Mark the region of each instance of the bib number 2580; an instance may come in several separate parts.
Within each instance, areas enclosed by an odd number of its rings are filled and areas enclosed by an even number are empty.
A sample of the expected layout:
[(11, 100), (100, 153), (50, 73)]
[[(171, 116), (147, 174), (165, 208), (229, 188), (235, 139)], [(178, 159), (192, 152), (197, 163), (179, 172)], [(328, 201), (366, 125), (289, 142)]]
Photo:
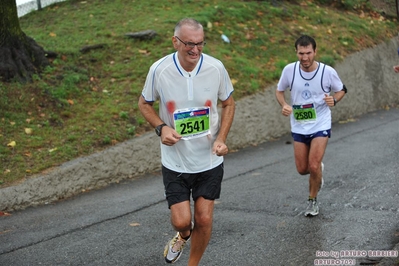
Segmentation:
[(293, 105), (293, 114), (296, 121), (300, 123), (304, 123), (315, 122), (316, 120), (316, 111), (313, 103), (311, 104), (297, 105)]

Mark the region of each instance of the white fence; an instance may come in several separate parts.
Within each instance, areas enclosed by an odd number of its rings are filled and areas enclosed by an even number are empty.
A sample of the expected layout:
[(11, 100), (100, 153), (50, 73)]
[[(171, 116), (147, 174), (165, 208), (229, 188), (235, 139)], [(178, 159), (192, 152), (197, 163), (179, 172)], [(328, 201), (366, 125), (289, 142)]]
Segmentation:
[(54, 3), (66, 1), (64, 0), (18, 0), (16, 1), (17, 7), (18, 17), (21, 17), (31, 12), (39, 9), (45, 7)]

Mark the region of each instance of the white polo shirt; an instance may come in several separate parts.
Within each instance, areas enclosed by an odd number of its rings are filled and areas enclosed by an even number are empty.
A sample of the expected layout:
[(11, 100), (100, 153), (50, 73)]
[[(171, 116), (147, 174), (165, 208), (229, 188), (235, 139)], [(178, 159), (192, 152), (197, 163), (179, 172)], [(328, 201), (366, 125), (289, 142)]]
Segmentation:
[(291, 103), (293, 111), (290, 117), (291, 131), (298, 134), (309, 135), (321, 131), (331, 129), (331, 112), (329, 107), (324, 100), (325, 94), (329, 95), (331, 91), (337, 92), (342, 90), (343, 84), (335, 70), (331, 67), (322, 63), (318, 62), (318, 66), (316, 70), (311, 72), (306, 72), (300, 69), (300, 61), (289, 64), (284, 68), (280, 79), (277, 86), (277, 91), (284, 91), (289, 87), (291, 92)]
[[(209, 124), (209, 131), (200, 137), (182, 139), (172, 146), (168, 146), (161, 144), (161, 152), (162, 164), (167, 168), (177, 172), (192, 173), (196, 173), (209, 170), (219, 165), (223, 162), (223, 157), (212, 154), (212, 145), (218, 133), (220, 124), (217, 106), (218, 100), (225, 101), (230, 96), (234, 89), (228, 74), (222, 62), (206, 54), (202, 54), (198, 64), (192, 72), (185, 71), (181, 66), (178, 59), (178, 53), (176, 52), (160, 59), (151, 66), (142, 92), (142, 95), (147, 102), (153, 102), (159, 100), (159, 117), (169, 126), (175, 128), (175, 123), (179, 119), (173, 114), (179, 111), (184, 112), (188, 110), (200, 110), (199, 113), (209, 112), (208, 118), (203, 120)], [(180, 134), (183, 129), (179, 128), (177, 130)]]

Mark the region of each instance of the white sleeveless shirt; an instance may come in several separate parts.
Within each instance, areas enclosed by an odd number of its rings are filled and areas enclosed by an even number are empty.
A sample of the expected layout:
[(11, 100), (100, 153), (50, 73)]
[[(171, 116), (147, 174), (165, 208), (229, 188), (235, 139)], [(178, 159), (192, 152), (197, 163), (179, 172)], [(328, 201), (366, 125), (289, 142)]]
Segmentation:
[(300, 69), (300, 61), (288, 64), (283, 70), (281, 77), (277, 86), (277, 91), (284, 91), (289, 87), (291, 92), (291, 103), (293, 111), (290, 117), (291, 131), (298, 134), (309, 135), (321, 131), (331, 129), (331, 112), (329, 107), (324, 100), (326, 94), (329, 95), (331, 91), (337, 92), (342, 90), (343, 84), (335, 70), (329, 66), (319, 62), (317, 69), (311, 72), (306, 72)]

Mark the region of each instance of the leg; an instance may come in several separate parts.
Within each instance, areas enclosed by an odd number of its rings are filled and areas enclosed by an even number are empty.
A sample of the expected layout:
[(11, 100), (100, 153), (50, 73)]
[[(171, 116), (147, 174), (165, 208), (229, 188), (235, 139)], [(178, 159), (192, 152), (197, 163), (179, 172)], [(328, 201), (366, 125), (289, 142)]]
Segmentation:
[(294, 154), (296, 166), (297, 170), (299, 174), (304, 175), (309, 174), (309, 154), (310, 146), (302, 142), (294, 141)]
[(317, 197), (318, 191), (320, 187), (322, 175), (321, 164), (327, 145), (328, 141), (328, 137), (317, 137), (312, 139), (310, 147), (309, 158), (309, 164), (308, 168), (310, 173), (309, 184), (309, 193), (310, 197)]
[(205, 199), (203, 197), (199, 197), (195, 202), (194, 207), (194, 228), (192, 232), (191, 239), (191, 244), (190, 255), (188, 265), (191, 266), (196, 266), (200, 263), (201, 258), (205, 251), (210, 239), (212, 231), (213, 214), (214, 206), (214, 201)]
[(169, 241), (165, 247), (164, 252), (165, 261), (168, 263), (175, 263), (180, 257), (182, 255), (183, 249), (190, 235), (192, 215), (190, 204), (190, 191), (189, 183), (192, 178), (190, 174), (178, 173), (170, 170), (162, 166), (163, 179), (165, 188), (165, 194), (171, 214), (171, 223), (173, 227), (178, 233)]
[(171, 213), (171, 223), (174, 229), (179, 232), (181, 237), (185, 238), (189, 236), (190, 235), (192, 214), (191, 216), (190, 202), (188, 201), (184, 201), (179, 203), (174, 204), (170, 207)]

